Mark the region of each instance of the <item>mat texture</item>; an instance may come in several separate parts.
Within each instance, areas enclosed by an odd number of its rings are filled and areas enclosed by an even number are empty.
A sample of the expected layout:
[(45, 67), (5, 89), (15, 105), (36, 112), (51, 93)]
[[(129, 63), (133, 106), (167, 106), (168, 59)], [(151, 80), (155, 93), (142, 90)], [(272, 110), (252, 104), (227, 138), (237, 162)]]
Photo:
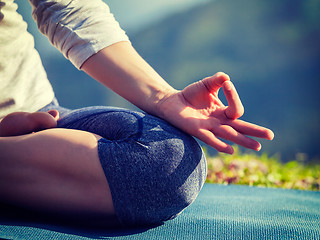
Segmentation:
[(160, 226), (154, 228), (140, 229), (100, 230), (72, 228), (65, 225), (49, 224), (27, 219), (21, 220), (14, 219), (0, 214), (0, 239), (96, 239), (115, 239), (120, 240), (125, 239), (136, 240), (146, 239), (150, 240), (173, 239), (251, 239), (320, 239), (320, 192), (273, 189), (242, 186), (229, 186), (205, 184), (197, 200), (178, 217)]

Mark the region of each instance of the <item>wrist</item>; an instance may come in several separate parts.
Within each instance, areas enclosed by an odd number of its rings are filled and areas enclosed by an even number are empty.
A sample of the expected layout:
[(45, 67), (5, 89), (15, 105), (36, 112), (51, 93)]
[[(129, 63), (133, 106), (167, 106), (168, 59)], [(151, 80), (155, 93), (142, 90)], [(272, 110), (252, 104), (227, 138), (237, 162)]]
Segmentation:
[(165, 90), (167, 91), (162, 91), (156, 95), (156, 99), (154, 100), (153, 101), (153, 108), (156, 113), (152, 115), (155, 115), (163, 119), (167, 119), (168, 117), (168, 112), (170, 112), (171, 107), (173, 103), (172, 102), (173, 96), (175, 96), (181, 91), (179, 91), (175, 89), (170, 86), (171, 87)]

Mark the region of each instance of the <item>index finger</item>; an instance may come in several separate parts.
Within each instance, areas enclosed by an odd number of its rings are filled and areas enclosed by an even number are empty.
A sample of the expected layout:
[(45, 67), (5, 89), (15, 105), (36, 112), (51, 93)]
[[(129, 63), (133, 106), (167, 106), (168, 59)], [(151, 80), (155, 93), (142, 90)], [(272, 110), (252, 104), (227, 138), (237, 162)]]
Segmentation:
[(229, 76), (227, 74), (220, 72), (217, 73), (210, 77), (208, 77), (202, 80), (203, 84), (205, 85), (209, 92), (213, 94), (217, 94), (220, 88), (222, 87), (223, 83), (230, 80)]
[(242, 116), (244, 112), (244, 108), (242, 104), (239, 96), (234, 86), (231, 81), (225, 81), (222, 86), (225, 95), (228, 103), (228, 107), (225, 110), (226, 116), (231, 119), (236, 119)]

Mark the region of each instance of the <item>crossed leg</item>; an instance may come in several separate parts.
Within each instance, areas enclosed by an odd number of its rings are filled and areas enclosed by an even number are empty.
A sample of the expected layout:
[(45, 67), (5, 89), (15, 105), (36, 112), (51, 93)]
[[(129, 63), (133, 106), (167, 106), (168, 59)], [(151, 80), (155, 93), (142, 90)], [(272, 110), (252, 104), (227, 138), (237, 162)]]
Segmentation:
[(97, 146), (98, 135), (83, 131), (66, 129), (58, 129), (54, 128), (30, 134), (11, 137), (0, 137), (0, 200), (6, 202), (28, 208), (39, 212), (63, 216), (76, 216), (83, 217), (87, 219), (103, 219), (113, 218), (115, 214), (110, 189), (99, 160)]
[[(10, 137), (0, 137), (0, 200), (36, 211), (82, 219), (87, 219), (91, 226), (94, 222), (111, 226), (119, 223), (133, 225), (157, 224), (172, 218), (176, 216), (195, 200), (205, 180), (206, 172), (206, 162), (201, 148), (193, 138), (159, 119), (140, 113), (120, 109), (97, 107), (77, 110), (60, 119), (59, 126), (64, 128), (54, 128), (23, 135)], [(22, 119), (18, 118), (15, 124), (12, 118), (10, 124), (16, 125)], [(115, 220), (115, 206), (117, 212), (119, 220)], [(109, 182), (113, 191), (111, 196)], [(98, 142), (102, 135), (105, 139)], [(81, 129), (73, 130), (65, 128)], [(100, 135), (91, 134), (94, 132)], [(114, 198), (114, 207), (112, 197)]]

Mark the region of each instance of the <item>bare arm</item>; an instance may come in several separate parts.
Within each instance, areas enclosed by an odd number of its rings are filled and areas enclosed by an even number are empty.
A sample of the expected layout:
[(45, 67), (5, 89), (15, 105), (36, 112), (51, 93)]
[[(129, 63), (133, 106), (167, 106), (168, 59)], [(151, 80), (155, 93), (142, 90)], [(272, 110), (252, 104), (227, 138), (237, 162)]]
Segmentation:
[(100, 82), (141, 109), (147, 112), (155, 115), (159, 115), (158, 109), (155, 108), (160, 100), (164, 98), (164, 96), (176, 92), (142, 57), (138, 54), (129, 42), (120, 42), (107, 47), (102, 50), (88, 59), (82, 66), (81, 69), (98, 81)]
[[(173, 88), (163, 79), (145, 62), (128, 42), (119, 42), (104, 49), (89, 58), (82, 66), (83, 70), (97, 80), (143, 110), (147, 112), (165, 119), (175, 126), (196, 137), (213, 147), (219, 151), (229, 153), (234, 153), (231, 146), (220, 140), (220, 138), (229, 140), (235, 143), (254, 150), (260, 150), (261, 146), (260, 143), (246, 136), (252, 136), (260, 138), (273, 139), (273, 134), (271, 130), (243, 121), (237, 119), (243, 115), (244, 109), (235, 88), (226, 74), (220, 73), (188, 86), (180, 92)], [(218, 91), (222, 87), (228, 101), (228, 106), (224, 106), (218, 97)]]
[[(228, 84), (223, 87), (225, 81), (229, 80), (228, 76), (221, 74), (204, 81), (199, 84), (193, 84), (180, 91), (175, 90), (168, 84), (140, 57), (128, 41), (127, 37), (110, 12), (108, 6), (101, 1), (64, 1), (58, 4), (53, 0), (30, 1), (34, 9), (33, 14), (41, 32), (48, 36), (52, 44), (58, 48), (76, 67), (81, 68), (94, 78), (146, 112), (163, 118), (177, 127), (207, 143), (219, 151), (232, 153), (232, 147), (220, 141), (219, 138), (227, 139), (251, 149), (260, 150), (260, 144), (245, 137), (247, 135), (270, 139), (274, 136), (270, 130), (257, 126), (249, 125), (245, 122), (240, 128), (234, 126), (234, 121), (243, 114), (243, 108), (239, 98), (233, 98), (237, 95), (234, 87), (230, 91), (226, 91)], [(218, 89), (209, 87), (217, 84), (229, 95), (228, 102), (229, 106), (224, 106), (218, 98), (217, 93)], [(201, 94), (201, 105), (197, 100)], [(235, 122), (238, 127), (240, 122)], [(202, 83), (207, 83), (206, 87)]]

